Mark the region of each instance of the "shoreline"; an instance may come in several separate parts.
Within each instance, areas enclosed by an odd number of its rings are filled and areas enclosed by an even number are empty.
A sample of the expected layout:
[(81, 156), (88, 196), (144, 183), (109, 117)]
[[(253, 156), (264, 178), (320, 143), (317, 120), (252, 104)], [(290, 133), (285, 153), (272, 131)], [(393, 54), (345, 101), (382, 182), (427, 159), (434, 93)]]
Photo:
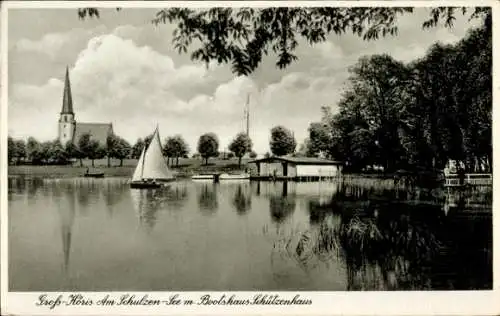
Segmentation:
[[(83, 167), (76, 163), (72, 165), (9, 165), (7, 169), (7, 174), (8, 178), (34, 178), (47, 179), (70, 178), (83, 177), (87, 169), (92, 173), (104, 173), (105, 177), (132, 177), (134, 171), (136, 167), (136, 160), (124, 161), (123, 166), (117, 166), (116, 162), (111, 162), (111, 167), (107, 167), (107, 161), (97, 161), (94, 168), (89, 161), (84, 161)], [(235, 161), (221, 160), (215, 160), (207, 165), (203, 165), (194, 161), (187, 161), (177, 166), (170, 166), (170, 170), (174, 173), (177, 178), (187, 178), (195, 174), (202, 173), (221, 173), (242, 172), (246, 169), (252, 169), (243, 161), (240, 168)]]

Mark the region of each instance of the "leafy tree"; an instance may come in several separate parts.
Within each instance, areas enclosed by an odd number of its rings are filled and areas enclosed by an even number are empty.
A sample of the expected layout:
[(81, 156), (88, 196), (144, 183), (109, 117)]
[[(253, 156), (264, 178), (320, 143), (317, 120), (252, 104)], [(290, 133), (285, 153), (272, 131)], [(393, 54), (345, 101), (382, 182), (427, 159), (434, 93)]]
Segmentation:
[(140, 156), (143, 148), (145, 144), (144, 143), (144, 142), (140, 137), (136, 142), (132, 148), (131, 157), (131, 158), (135, 159), (139, 159)]
[[(302, 157), (313, 156), (312, 154), (309, 154), (309, 145), (310, 141), (309, 138), (305, 138), (303, 142), (304, 143), (301, 143), (298, 150), (297, 155)], [(328, 144), (328, 148), (330, 145), (331, 144)]]
[(325, 156), (332, 141), (331, 134), (328, 125), (320, 122), (311, 123), (308, 130), (309, 134), (306, 150), (304, 154), (307, 156), (318, 156), (322, 154)]
[(257, 153), (255, 151), (251, 151), (249, 155), (250, 158), (255, 159), (257, 157)]
[(56, 139), (56, 140), (47, 143), (47, 157), (50, 162), (56, 164), (67, 164), (68, 162), (68, 156), (66, 151), (59, 140), (60, 139)]
[[(174, 47), (181, 53), (186, 53), (191, 50), (191, 59), (207, 63), (214, 62), (232, 64), (232, 71), (238, 75), (248, 75), (257, 69), (264, 57), (272, 53), (277, 56), (276, 67), (285, 68), (298, 59), (294, 52), (303, 43), (314, 44), (324, 42), (330, 34), (342, 35), (348, 33), (352, 33), (366, 40), (375, 40), (388, 35), (394, 36), (398, 34), (397, 21), (400, 16), (413, 13), (413, 8), (389, 7), (384, 8), (376, 7), (314, 7), (310, 8), (296, 7), (240, 8), (218, 8), (205, 9), (169, 8), (159, 10), (152, 22), (157, 25), (169, 22), (177, 25), (172, 34)], [(429, 18), (421, 23), (423, 28), (433, 27), (444, 21), (444, 26), (451, 27), (458, 12), (469, 15), (471, 19), (480, 18), (491, 21), (491, 9), (487, 7), (464, 8), (452, 7), (436, 7), (430, 9)], [(83, 8), (78, 10), (78, 16), (82, 19), (86, 17), (99, 17), (99, 11), (95, 8)]]
[[(154, 134), (151, 134), (147, 136), (144, 139), (144, 143), (146, 147), (147, 148), (151, 142), (152, 138), (153, 138)], [(142, 148), (141, 149), (142, 151)]]
[(348, 86), (339, 103), (339, 111), (335, 116), (324, 111), (322, 121), (327, 127), (331, 141), (328, 150), (330, 156), (343, 161), (353, 170), (360, 170), (369, 165), (382, 165), (386, 171), (394, 171), (400, 168), (416, 171), (433, 171), (442, 169), (449, 160), (455, 160), (468, 171), (491, 170), (491, 128), (492, 124), (491, 113), (491, 72), (491, 31), (486, 24), (469, 32), (467, 36), (455, 45), (434, 44), (424, 57), (405, 65), (385, 55), (363, 57), (352, 67)]
[(15, 156), (17, 159), (17, 163), (19, 164), (22, 158), (24, 160), (26, 157), (26, 145), (24, 141), (25, 140), (19, 139), (21, 140), (16, 140), (14, 141), (15, 151)]
[(83, 161), (82, 161), (85, 157), (81, 151), (79, 150), (78, 146), (76, 146), (72, 140), (69, 140), (65, 145), (65, 149), (67, 157), (70, 159), (74, 158), (79, 160), (80, 164), (80, 167), (84, 166), (83, 165)]
[(92, 163), (92, 167), (95, 167), (94, 162), (97, 159), (101, 159), (105, 157), (106, 155), (106, 148), (100, 144), (100, 142), (96, 140), (91, 139), (88, 144), (86, 148), (87, 149), (86, 156), (90, 159)]
[(270, 158), (271, 156), (272, 155), (268, 152), (267, 151), (264, 155), (264, 158)]
[[(105, 149), (106, 151), (106, 155), (108, 159), (108, 167), (111, 166), (110, 162), (110, 158), (115, 158), (120, 160), (120, 166), (123, 166), (123, 160), (130, 155), (132, 149), (129, 143), (124, 139), (116, 135), (112, 134), (107, 137), (106, 145)], [(139, 154), (140, 156), (140, 151)]]
[(10, 136), (8, 136), (8, 163), (10, 164), (11, 161), (15, 158), (17, 154), (16, 152), (16, 148), (15, 143), (12, 137)]
[[(95, 149), (91, 147), (91, 135), (88, 133), (84, 133), (86, 134), (82, 134), (78, 140), (78, 149), (80, 153), (81, 154), (80, 159), (86, 158), (90, 158), (90, 152)], [(92, 145), (95, 146), (95, 144)]]
[(237, 135), (230, 144), (229, 146), (229, 150), (234, 153), (235, 156), (238, 157), (238, 165), (240, 168), (241, 164), (241, 160), (242, 158), (246, 153), (251, 151), (252, 147), (252, 142), (250, 138), (249, 138), (247, 134), (242, 132), (242, 133), (237, 134)]
[(282, 156), (294, 153), (296, 146), (296, 141), (291, 131), (282, 126), (276, 126), (271, 129), (271, 135), (270, 148), (272, 153), (277, 156)]
[(120, 137), (117, 137), (117, 140), (112, 153), (113, 157), (120, 160), (120, 167), (124, 166), (123, 165), (123, 159), (127, 158), (130, 154), (132, 150), (132, 149), (129, 143), (124, 139)]
[(41, 144), (33, 137), (29, 137), (27, 141), (27, 155), (32, 164), (41, 164), (42, 160), (41, 148)]
[(111, 165), (111, 158), (115, 156), (115, 153), (116, 147), (118, 144), (119, 140), (117, 136), (113, 134), (109, 134), (106, 139), (106, 145), (105, 149), (107, 158), (107, 167), (110, 167)]
[(143, 148), (149, 146), (149, 142), (150, 143), (153, 136), (153, 134), (146, 136), (144, 139), (140, 138), (138, 139), (132, 148), (131, 157), (134, 159), (139, 159), (142, 152)]
[(359, 108), (361, 118), (358, 121), (360, 127), (367, 129), (373, 134), (373, 138), (372, 142), (378, 144), (380, 161), (387, 171), (393, 171), (402, 166), (400, 159), (402, 153), (402, 149), (400, 145), (399, 132), (401, 128), (401, 115), (405, 100), (401, 92), (401, 86), (405, 86), (409, 79), (410, 73), (409, 69), (402, 63), (395, 60), (391, 57), (387, 55), (373, 55), (373, 56), (361, 58), (350, 70), (352, 75), (350, 81), (352, 94), (356, 94), (356, 96), (350, 96), (349, 102), (355, 102), (354, 106)]
[(167, 138), (163, 151), (166, 156), (170, 158), (176, 158), (176, 166), (178, 166), (178, 163), (179, 157), (182, 157), (188, 154), (189, 151), (188, 146), (184, 139), (179, 135), (175, 135), (175, 136)]
[(205, 160), (205, 164), (208, 164), (208, 159), (211, 157), (215, 157), (218, 155), (218, 151), (219, 143), (217, 136), (213, 133), (208, 133), (201, 136), (200, 137), (198, 143), (197, 149), (200, 154)]
[(162, 150), (163, 155), (167, 157), (167, 165), (170, 165), (170, 158), (173, 158), (174, 155), (173, 148), (169, 143), (170, 137), (164, 140), (164, 144), (165, 144)]
[(233, 152), (229, 152), (227, 156), (228, 160), (229, 159), (235, 158), (233, 157), (235, 156)]

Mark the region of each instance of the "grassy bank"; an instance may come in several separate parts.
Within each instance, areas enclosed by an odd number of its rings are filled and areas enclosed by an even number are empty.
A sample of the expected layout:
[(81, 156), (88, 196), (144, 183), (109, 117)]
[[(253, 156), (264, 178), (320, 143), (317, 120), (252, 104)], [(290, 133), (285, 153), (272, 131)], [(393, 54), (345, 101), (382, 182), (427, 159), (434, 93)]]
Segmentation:
[[(138, 161), (134, 159), (127, 159), (123, 161), (122, 167), (119, 160), (111, 160), (111, 167), (107, 167), (107, 159), (94, 160), (94, 168), (90, 160), (84, 160), (81, 168), (80, 162), (76, 162), (72, 165), (64, 166), (49, 165), (45, 166), (17, 165), (19, 166), (12, 165), (8, 167), (8, 176), (15, 176), (32, 177), (43, 178), (64, 178), (81, 177), (86, 171), (88, 167), (91, 172), (102, 172), (108, 177), (131, 177)], [(255, 168), (255, 166), (247, 165), (248, 159), (243, 159), (239, 168), (237, 159), (224, 160), (220, 159), (215, 159), (209, 160), (209, 164), (205, 165), (200, 159), (186, 158), (181, 158), (178, 165), (170, 163), (170, 167), (179, 177), (188, 176), (199, 173), (234, 172), (243, 171), (247, 169)]]

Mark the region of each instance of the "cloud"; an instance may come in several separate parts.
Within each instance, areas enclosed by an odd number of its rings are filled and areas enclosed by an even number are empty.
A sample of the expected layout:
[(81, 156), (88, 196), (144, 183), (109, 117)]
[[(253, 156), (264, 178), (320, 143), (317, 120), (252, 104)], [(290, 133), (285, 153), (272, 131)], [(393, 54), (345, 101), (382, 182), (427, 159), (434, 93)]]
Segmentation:
[[(124, 39), (116, 35), (120, 31), (91, 38), (84, 49), (78, 54), (74, 67), (70, 69), (74, 106), (77, 121), (113, 122), (116, 132), (131, 142), (150, 133), (153, 127), (158, 123), (164, 137), (178, 133), (183, 135), (194, 150), (199, 135), (211, 131), (219, 135), (222, 147), (226, 147), (231, 139), (244, 128), (244, 106), (247, 96), (251, 95), (252, 117), (252, 133), (256, 151), (267, 152), (269, 129), (274, 125), (283, 124), (295, 129), (304, 129), (308, 121), (305, 117), (313, 118), (320, 112), (313, 109), (333, 100), (331, 95), (337, 83), (329, 78), (314, 77), (303, 73), (292, 73), (283, 77), (280, 81), (259, 90), (256, 82), (248, 77), (233, 77), (219, 83), (208, 93), (200, 93), (198, 88), (215, 83), (220, 66), (211, 65), (208, 69), (203, 65), (176, 65), (170, 56), (161, 53), (148, 46), (138, 46), (132, 39)], [(58, 113), (61, 105), (62, 91), (62, 79), (51, 79), (43, 85), (15, 84), (11, 95), (9, 119), (11, 126), (23, 126), (22, 132), (16, 134), (21, 136), (36, 135), (41, 138), (48, 139), (56, 137)], [(40, 122), (54, 122), (41, 130), (37, 131)], [(191, 97), (185, 97), (181, 90), (191, 90)], [(37, 116), (30, 115), (35, 111)]]
[[(62, 101), (63, 81), (52, 78), (43, 85), (39, 86), (23, 84), (16, 84), (9, 95), (8, 124), (9, 135), (17, 137), (25, 138), (33, 136), (42, 140), (54, 139), (57, 135), (57, 124), (58, 114), (62, 105)], [(48, 122), (54, 122), (52, 125)]]
[(62, 54), (66, 53), (66, 50), (80, 50), (90, 38), (98, 34), (102, 34), (106, 31), (106, 27), (100, 26), (95, 28), (89, 29), (76, 28), (66, 32), (54, 33), (49, 33), (37, 40), (33, 40), (25, 38), (21, 39), (15, 43), (14, 49), (21, 53), (26, 52), (33, 52), (43, 54), (54, 60)]

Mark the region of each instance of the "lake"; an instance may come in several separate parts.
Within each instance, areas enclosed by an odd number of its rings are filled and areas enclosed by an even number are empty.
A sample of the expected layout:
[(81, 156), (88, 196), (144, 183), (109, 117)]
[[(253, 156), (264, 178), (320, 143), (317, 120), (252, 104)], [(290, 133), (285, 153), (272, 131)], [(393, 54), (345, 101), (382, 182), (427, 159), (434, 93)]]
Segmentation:
[(125, 178), (44, 180), (36, 179), (9, 178), (8, 206), (9, 218), (9, 285), (11, 291), (88, 291), (243, 290), (247, 291), (270, 290), (338, 291), (353, 290), (464, 290), (492, 288), (492, 189), (461, 192), (440, 190), (394, 189), (388, 181), (363, 179), (355, 181), (317, 182), (229, 182), (216, 184), (209, 182), (176, 182), (161, 190), (130, 190)]

